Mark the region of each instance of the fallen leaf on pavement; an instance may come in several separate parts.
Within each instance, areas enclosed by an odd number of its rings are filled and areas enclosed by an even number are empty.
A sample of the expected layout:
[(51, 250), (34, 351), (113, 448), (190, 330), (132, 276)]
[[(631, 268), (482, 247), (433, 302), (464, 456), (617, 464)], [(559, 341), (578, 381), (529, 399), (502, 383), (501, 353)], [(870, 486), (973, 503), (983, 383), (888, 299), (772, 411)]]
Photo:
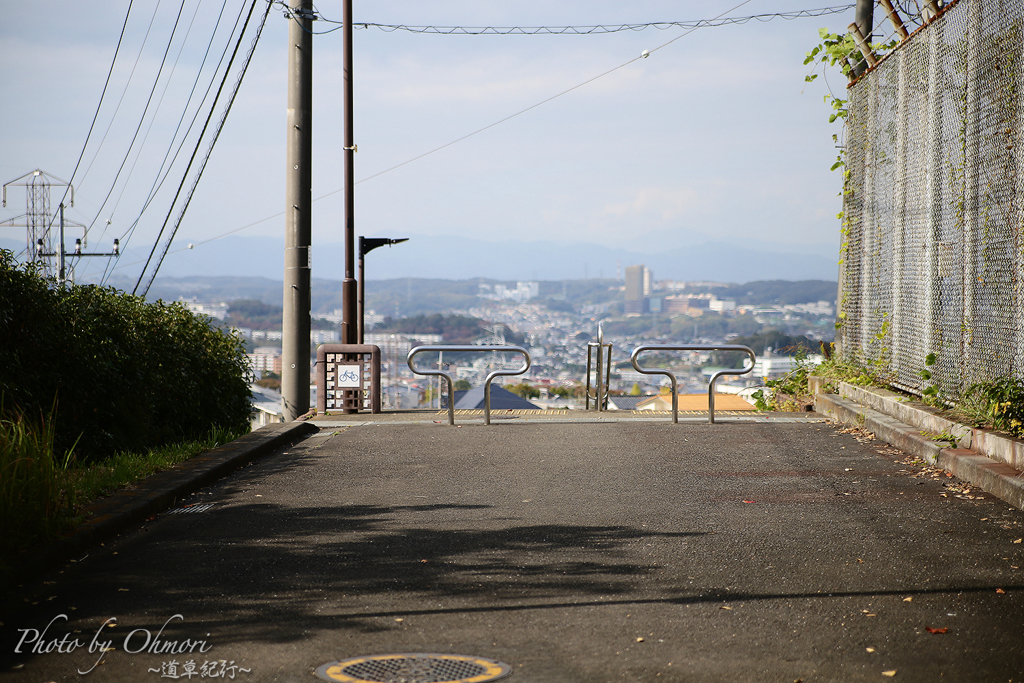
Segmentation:
[(866, 650), (868, 653), (872, 653), (875, 652), (875, 648), (871, 647), (867, 647)]
[(896, 670), (890, 670), (888, 671), (884, 671), (883, 670), (882, 675), (886, 677), (894, 677), (896, 674)]
[(1015, 544), (1021, 544), (1024, 539), (1024, 538), (1019, 538), (1015, 540), (1012, 542)]
[(903, 599), (903, 602), (912, 602), (913, 598), (914, 597), (907, 597)]
[(644, 638), (642, 637), (637, 637), (636, 640), (636, 642), (641, 643), (639, 642), (644, 642)]
[(926, 627), (926, 631), (933, 634), (944, 634), (948, 632), (948, 627), (936, 628)]
[(720, 606), (720, 609), (725, 610), (731, 610), (734, 609), (730, 606)]
[(996, 591), (997, 594), (1005, 594), (1005, 591), (1001, 588), (997, 588)]

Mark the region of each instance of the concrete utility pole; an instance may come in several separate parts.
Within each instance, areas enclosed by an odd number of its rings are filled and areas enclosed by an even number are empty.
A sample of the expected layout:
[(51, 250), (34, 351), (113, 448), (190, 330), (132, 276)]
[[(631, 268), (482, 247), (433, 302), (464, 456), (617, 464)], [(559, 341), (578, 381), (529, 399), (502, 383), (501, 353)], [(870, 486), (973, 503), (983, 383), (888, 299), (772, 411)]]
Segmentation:
[[(870, 44), (872, 37), (874, 0), (856, 0), (855, 18), (855, 22), (866, 42)], [(869, 66), (867, 59), (863, 57), (855, 61), (853, 72), (855, 76), (860, 76)]]
[(286, 202), (283, 309), (282, 365), (282, 404), (284, 420), (290, 421), (308, 412), (310, 405), (310, 337), (311, 273), (310, 260), (311, 226), (312, 74), (312, 35), (313, 3), (307, 0), (293, 0), (289, 14), (287, 136)]
[(357, 307), (357, 284), (355, 278), (354, 178), (354, 154), (357, 148), (354, 141), (353, 107), (352, 20), (352, 0), (343, 0), (343, 15), (344, 55), (343, 60), (344, 82), (344, 155), (345, 177), (345, 275), (342, 286), (343, 313), (342, 326), (342, 344), (359, 344), (359, 331), (356, 319)]

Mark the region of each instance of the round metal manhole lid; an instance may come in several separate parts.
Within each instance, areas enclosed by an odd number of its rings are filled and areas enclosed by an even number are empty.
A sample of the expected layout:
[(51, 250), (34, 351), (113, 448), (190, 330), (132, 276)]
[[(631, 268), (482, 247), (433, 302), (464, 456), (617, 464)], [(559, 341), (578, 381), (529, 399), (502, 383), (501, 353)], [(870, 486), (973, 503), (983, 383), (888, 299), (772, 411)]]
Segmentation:
[(483, 683), (500, 679), (510, 674), (513, 670), (508, 664), (480, 657), (448, 654), (408, 653), (358, 657), (326, 664), (316, 670), (316, 675), (325, 680), (346, 683)]

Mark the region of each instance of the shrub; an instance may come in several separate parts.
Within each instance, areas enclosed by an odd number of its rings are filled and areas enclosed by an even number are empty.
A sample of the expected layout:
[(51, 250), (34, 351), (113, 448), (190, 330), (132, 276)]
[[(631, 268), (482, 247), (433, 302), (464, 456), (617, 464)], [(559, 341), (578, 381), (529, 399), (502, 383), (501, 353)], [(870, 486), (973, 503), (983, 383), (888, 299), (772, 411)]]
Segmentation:
[(248, 366), (241, 339), (212, 327), (179, 304), (153, 303), (96, 285), (61, 287), (43, 277), (33, 265), (15, 265), (11, 252), (0, 250), (0, 328), (9, 332), (0, 336), (0, 386), (8, 406), (27, 415), (41, 414), (56, 404), (55, 451), (64, 452), (77, 442), (76, 454), (87, 461), (121, 450), (143, 450), (174, 441), (200, 438), (215, 427), (238, 430), (248, 422), (251, 406)]

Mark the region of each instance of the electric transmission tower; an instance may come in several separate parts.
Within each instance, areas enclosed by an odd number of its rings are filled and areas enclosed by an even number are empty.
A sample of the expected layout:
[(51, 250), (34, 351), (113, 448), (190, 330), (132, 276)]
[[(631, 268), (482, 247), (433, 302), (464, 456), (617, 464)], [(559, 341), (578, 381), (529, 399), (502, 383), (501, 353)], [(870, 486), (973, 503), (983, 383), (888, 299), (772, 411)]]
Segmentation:
[[(67, 187), (68, 206), (74, 206), (74, 189), (69, 183), (38, 169), (3, 185), (2, 192), (2, 206), (7, 207), (7, 187), (12, 186), (26, 187), (26, 214), (2, 222), (0, 225), (26, 228), (26, 259), (40, 263), (45, 276), (57, 279), (60, 283), (73, 282), (74, 267), (81, 258), (94, 256), (115, 257), (119, 255), (119, 241), (114, 239), (112, 253), (88, 253), (81, 251), (86, 244), (86, 233), (84, 225), (66, 220), (64, 216), (64, 204), (60, 203), (58, 215), (54, 217), (51, 211), (51, 187)], [(65, 231), (68, 226), (82, 229), (82, 237), (75, 240), (75, 249), (68, 253), (65, 244)]]

